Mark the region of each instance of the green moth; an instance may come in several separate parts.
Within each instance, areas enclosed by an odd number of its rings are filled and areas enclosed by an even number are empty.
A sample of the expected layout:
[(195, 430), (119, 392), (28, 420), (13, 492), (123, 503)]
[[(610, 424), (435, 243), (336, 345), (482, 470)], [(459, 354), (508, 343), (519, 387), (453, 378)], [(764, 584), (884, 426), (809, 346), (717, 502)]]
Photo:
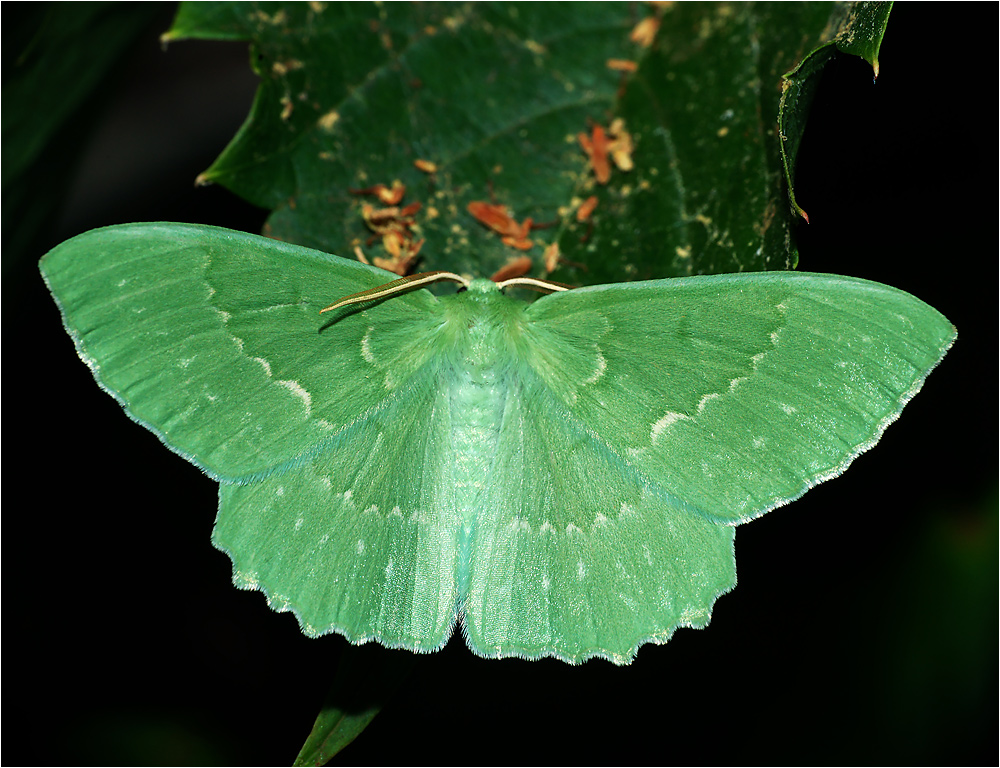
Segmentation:
[[(955, 340), (955, 330), (939, 312), (899, 289), (848, 277), (786, 272), (721, 275), (596, 286), (552, 293), (530, 304), (507, 296), (490, 280), (468, 280), (466, 289), (440, 298), (423, 289), (383, 297), (370, 291), (396, 277), (379, 269), (301, 247), (223, 229), (176, 224), (137, 224), (95, 230), (61, 244), (42, 259), (41, 269), (81, 357), (131, 417), (221, 484), (213, 543), (232, 558), (236, 586), (263, 590), (272, 608), (293, 611), (308, 636), (337, 631), (356, 643), (368, 641), (423, 652), (440, 649), (459, 625), (471, 650), (485, 657), (555, 657), (574, 664), (596, 656), (627, 665), (643, 643), (665, 643), (678, 626), (705, 627), (716, 598), (735, 586), (734, 527), (800, 496), (813, 485), (836, 476), (876, 442)], [(335, 298), (361, 292), (361, 303), (320, 314)]]

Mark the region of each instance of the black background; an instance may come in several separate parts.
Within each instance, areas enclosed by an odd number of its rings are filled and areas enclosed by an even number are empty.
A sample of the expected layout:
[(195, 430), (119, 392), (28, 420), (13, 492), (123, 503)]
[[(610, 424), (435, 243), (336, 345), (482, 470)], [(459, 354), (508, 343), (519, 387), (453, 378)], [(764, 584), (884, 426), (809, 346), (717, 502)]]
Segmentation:
[[(942, 311), (960, 329), (958, 342), (898, 423), (841, 478), (737, 531), (739, 587), (718, 601), (709, 629), (679, 631), (667, 646), (645, 646), (627, 669), (596, 660), (575, 669), (558, 661), (479, 660), (456, 637), (441, 653), (419, 658), (413, 673), (371, 727), (341, 755), (347, 763), (997, 763), (997, 671), (996, 276), (996, 4), (896, 4), (884, 42), (877, 85), (866, 63), (840, 55), (827, 71), (801, 151), (799, 200), (812, 219), (799, 229), (802, 270), (861, 276), (904, 288)], [(126, 418), (78, 360), (34, 264), (50, 246), (92, 227), (143, 219), (201, 222), (258, 232), (266, 215), (221, 189), (192, 186), (242, 122), (255, 88), (244, 45), (193, 42), (161, 49), (157, 37), (171, 22), (166, 6), (104, 91), (98, 120), (57, 216), (6, 280), (4, 585), (5, 763), (290, 763), (308, 732), (345, 646), (338, 636), (307, 640), (291, 615), (268, 611), (261, 593), (234, 590), (228, 558), (210, 546), (216, 484)]]

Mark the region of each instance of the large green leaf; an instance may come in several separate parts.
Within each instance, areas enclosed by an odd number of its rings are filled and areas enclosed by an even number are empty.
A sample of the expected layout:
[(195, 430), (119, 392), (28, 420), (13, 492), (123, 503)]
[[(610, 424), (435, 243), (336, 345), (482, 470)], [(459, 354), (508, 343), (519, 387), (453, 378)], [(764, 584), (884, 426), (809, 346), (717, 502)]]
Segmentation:
[[(487, 275), (518, 254), (466, 212), (469, 201), (495, 199), (517, 217), (556, 225), (533, 233), (535, 273), (542, 272), (542, 246), (557, 240), (566, 264), (554, 277), (578, 283), (711, 272), (785, 268), (796, 263), (776, 132), (781, 78), (803, 55), (834, 35), (841, 14), (833, 4), (676, 4), (665, 9), (627, 4), (274, 4), (184, 4), (167, 39), (208, 38), (252, 40), (252, 64), (262, 81), (245, 126), (201, 179), (220, 183), (257, 205), (273, 209), (268, 235), (349, 256), (352, 245), (371, 240), (360, 212), (364, 200), (350, 191), (400, 179), (408, 189), (402, 204), (422, 202), (416, 221), (424, 243), (421, 266)], [(635, 145), (633, 171), (614, 170), (608, 185), (598, 184), (576, 136), (622, 117)], [(658, 14), (660, 29), (649, 46), (629, 39), (642, 16)], [(592, 193), (600, 201), (589, 222), (576, 222), (575, 207)], [(633, 74), (608, 68), (610, 58), (635, 62)], [(436, 163), (437, 172), (429, 175), (413, 167), (418, 158)], [(379, 256), (377, 242), (367, 252)]]
[(787, 183), (789, 200), (793, 211), (807, 220), (808, 216), (795, 199), (795, 164), (811, 105), (823, 70), (838, 51), (862, 57), (872, 65), (875, 79), (879, 73), (878, 53), (892, 6), (892, 2), (860, 2), (838, 8), (832, 27), (837, 30), (835, 36), (813, 51), (784, 76), (779, 112), (779, 124), (782, 158)]

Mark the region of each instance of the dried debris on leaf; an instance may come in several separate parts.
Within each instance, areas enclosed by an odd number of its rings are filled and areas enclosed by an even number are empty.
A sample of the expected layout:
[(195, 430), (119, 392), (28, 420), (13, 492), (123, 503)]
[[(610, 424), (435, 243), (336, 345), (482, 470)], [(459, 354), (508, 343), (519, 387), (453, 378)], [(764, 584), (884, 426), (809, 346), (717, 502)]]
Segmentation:
[(551, 273), (556, 269), (561, 259), (560, 248), (558, 242), (553, 242), (546, 247), (543, 254), (545, 273)]
[(609, 126), (608, 133), (611, 138), (608, 147), (612, 160), (618, 169), (624, 172), (632, 170), (634, 166), (632, 158), (634, 147), (631, 135), (626, 129), (623, 118), (615, 118)]
[(596, 178), (599, 184), (606, 184), (610, 180), (611, 170), (608, 160), (608, 140), (603, 127), (599, 125), (594, 125), (590, 135), (580, 132), (577, 137), (581, 147), (587, 155)]
[(382, 204), (389, 206), (395, 206), (400, 202), (405, 194), (406, 188), (399, 179), (395, 179), (389, 187), (383, 184), (378, 184), (362, 189), (353, 189), (349, 190), (352, 194), (359, 195), (371, 195), (377, 197)]
[(520, 256), (510, 260), (493, 274), (490, 279), (496, 282), (501, 282), (516, 277), (521, 277), (528, 273), (531, 269), (533, 264), (532, 259), (526, 256)]
[(624, 59), (607, 59), (606, 64), (607, 68), (614, 71), (629, 72), (634, 72), (638, 70), (638, 64), (636, 61)]
[(656, 16), (650, 16), (637, 23), (630, 33), (630, 40), (644, 48), (650, 47), (654, 41), (660, 25), (660, 19)]
[(528, 250), (535, 244), (529, 238), (533, 220), (529, 217), (519, 224), (511, 215), (505, 206), (479, 201), (473, 201), (468, 204), (467, 209), (478, 221), (500, 235), (504, 244), (519, 250)]
[(596, 207), (598, 203), (598, 198), (592, 195), (577, 208), (575, 216), (578, 222), (583, 222), (588, 220)]
[[(388, 257), (376, 256), (370, 260), (374, 265), (403, 276), (408, 274), (417, 260), (424, 239), (417, 239), (415, 231), (416, 222), (414, 217), (422, 209), (422, 203), (415, 202), (401, 208), (397, 205), (402, 201), (407, 188), (398, 180), (394, 180), (391, 185), (377, 184), (364, 189), (350, 190), (353, 194), (374, 196), (387, 207), (377, 207), (369, 203), (362, 204), (362, 217), (368, 229), (380, 238)], [(354, 251), (360, 261), (369, 262), (357, 244)]]
[(598, 183), (603, 185), (609, 182), (611, 175), (611, 161), (620, 171), (627, 172), (633, 168), (632, 154), (634, 147), (631, 136), (626, 129), (623, 119), (617, 118), (612, 121), (607, 131), (599, 123), (593, 126), (589, 135), (581, 132), (578, 136), (578, 142), (588, 157)]

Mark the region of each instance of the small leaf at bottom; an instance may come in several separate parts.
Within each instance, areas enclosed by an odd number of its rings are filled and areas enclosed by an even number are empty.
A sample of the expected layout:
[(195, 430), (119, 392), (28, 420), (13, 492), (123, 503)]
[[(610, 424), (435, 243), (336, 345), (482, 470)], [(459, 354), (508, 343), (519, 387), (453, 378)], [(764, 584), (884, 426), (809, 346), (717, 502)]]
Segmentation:
[(347, 645), (341, 658), (334, 682), (309, 735), (294, 762), (294, 766), (324, 765), (359, 735), (385, 705), (411, 670), (416, 658), (414, 654), (402, 651), (389, 650), (374, 644), (361, 646)]

